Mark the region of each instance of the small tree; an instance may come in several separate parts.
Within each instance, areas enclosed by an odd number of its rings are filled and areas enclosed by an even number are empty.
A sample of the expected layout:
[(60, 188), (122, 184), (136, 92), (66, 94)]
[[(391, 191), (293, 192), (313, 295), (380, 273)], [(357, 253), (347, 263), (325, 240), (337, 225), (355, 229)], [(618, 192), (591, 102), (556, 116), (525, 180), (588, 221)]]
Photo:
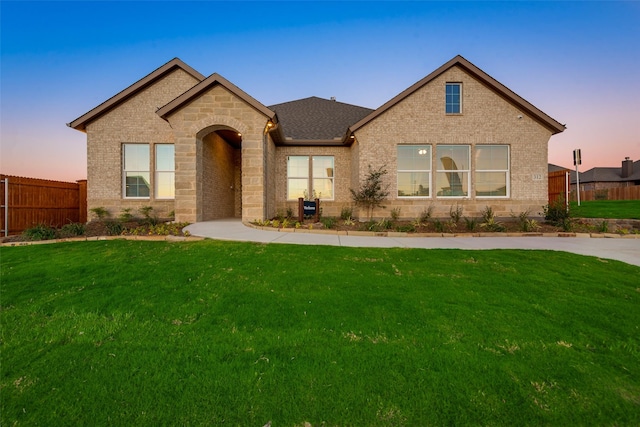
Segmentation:
[(374, 207), (383, 207), (382, 203), (389, 194), (388, 190), (388, 186), (383, 187), (382, 177), (388, 173), (384, 165), (375, 170), (369, 165), (368, 167), (369, 171), (365, 180), (357, 191), (350, 189), (353, 201), (358, 206), (365, 208), (368, 212), (370, 222), (372, 219)]

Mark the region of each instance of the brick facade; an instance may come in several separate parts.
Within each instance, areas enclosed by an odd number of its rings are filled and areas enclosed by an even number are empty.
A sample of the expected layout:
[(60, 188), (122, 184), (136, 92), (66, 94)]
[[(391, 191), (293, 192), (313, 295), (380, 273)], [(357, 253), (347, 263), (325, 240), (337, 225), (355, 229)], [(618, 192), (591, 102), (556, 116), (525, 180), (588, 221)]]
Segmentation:
[(155, 114), (157, 108), (169, 102), (194, 85), (197, 81), (194, 77), (183, 71), (178, 69), (135, 95), (122, 104), (112, 109), (86, 126), (87, 140), (87, 202), (90, 220), (93, 217), (89, 210), (96, 207), (104, 207), (115, 217), (125, 208), (131, 208), (133, 213), (142, 206), (152, 206), (157, 215), (165, 216), (175, 209), (174, 200), (155, 200), (152, 184), (150, 199), (127, 199), (123, 197), (122, 162), (122, 143), (143, 143), (150, 144), (151, 164), (154, 164), (154, 143), (175, 143), (174, 134), (168, 123)]
[[(465, 216), (478, 216), (486, 206), (491, 206), (497, 215), (504, 216), (529, 210), (533, 216), (538, 214), (547, 202), (547, 148), (551, 132), (525, 113), (519, 110), (459, 67), (453, 67), (354, 133), (358, 143), (354, 148), (359, 180), (363, 181), (370, 165), (374, 168), (385, 166), (389, 173), (384, 177), (390, 192), (389, 200), (385, 203), (386, 209), (379, 209), (374, 212), (374, 217), (388, 217), (391, 209), (401, 208), (401, 217), (414, 218), (431, 205), (435, 217), (447, 217), (452, 206), (458, 205), (463, 207)], [(435, 179), (436, 147), (440, 144), (453, 145), (462, 144), (471, 146), (471, 186), (468, 199), (446, 198), (434, 196), (422, 199), (402, 199), (397, 197), (397, 144), (426, 144), (432, 146), (432, 183)], [(473, 149), (480, 144), (505, 144), (510, 146), (510, 197), (506, 199), (477, 199), (475, 195)], [(447, 82), (462, 83), (462, 115), (445, 115), (445, 86)]]
[[(384, 179), (390, 193), (384, 209), (375, 210), (374, 217), (390, 217), (390, 209), (399, 209), (402, 218), (415, 218), (431, 206), (435, 217), (447, 217), (452, 206), (462, 206), (465, 216), (477, 216), (489, 205), (499, 217), (529, 211), (532, 216), (540, 213), (547, 200), (547, 149), (550, 136), (564, 129), (545, 121), (542, 113), (512, 99), (512, 95), (469, 72), (474, 66), (456, 58), (423, 84), (388, 107), (377, 110), (361, 125), (353, 127), (353, 138), (339, 143), (291, 143), (276, 139), (268, 131), (277, 119), (271, 111), (219, 76), (213, 75), (205, 80), (177, 59), (167, 64), (178, 63), (178, 68), (160, 72), (150, 84), (140, 84), (132, 93), (106, 110), (80, 117), (74, 127), (87, 132), (88, 172), (88, 208), (104, 207), (115, 216), (124, 208), (153, 207), (156, 214), (163, 216), (174, 210), (177, 221), (192, 222), (231, 217), (249, 221), (274, 217), (278, 213), (297, 209), (297, 200), (287, 200), (287, 155), (334, 156), (334, 199), (321, 202), (324, 216), (339, 216), (343, 207), (354, 207), (349, 189), (357, 189), (366, 177), (369, 167), (385, 166), (388, 172)], [(431, 146), (432, 163), (431, 196), (424, 198), (397, 198), (397, 148), (398, 144), (418, 144)], [(482, 144), (507, 145), (510, 153), (509, 180), (510, 189), (508, 198), (476, 198), (474, 149)], [(471, 161), (469, 196), (464, 198), (445, 198), (435, 195), (436, 148), (440, 145), (470, 145)], [(122, 147), (123, 143), (144, 143), (150, 146), (151, 196), (147, 199), (130, 199), (123, 197), (122, 168)], [(169, 143), (175, 145), (175, 200), (157, 200), (153, 193), (154, 144)], [(447, 82), (460, 83), (462, 88), (462, 114), (445, 114), (445, 86)], [(220, 131), (238, 134), (238, 142), (225, 140)], [(366, 213), (354, 211), (357, 217), (364, 219)]]

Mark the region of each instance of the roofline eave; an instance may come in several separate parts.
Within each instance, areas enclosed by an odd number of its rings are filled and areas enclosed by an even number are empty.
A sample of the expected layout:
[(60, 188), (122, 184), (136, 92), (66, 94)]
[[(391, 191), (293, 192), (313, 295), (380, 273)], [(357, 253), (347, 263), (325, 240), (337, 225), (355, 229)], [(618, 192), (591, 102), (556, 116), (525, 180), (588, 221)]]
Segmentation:
[(240, 98), (256, 110), (270, 119), (273, 120), (276, 115), (276, 113), (261, 103), (244, 91), (217, 73), (214, 73), (179, 96), (165, 105), (159, 108), (156, 112), (162, 119), (166, 120), (169, 116), (201, 95), (205, 91), (217, 85), (220, 85), (232, 93)]
[(168, 73), (179, 68), (186, 72), (200, 82), (206, 77), (182, 61), (178, 58), (174, 58), (155, 70), (118, 93), (66, 125), (81, 132), (86, 132), (86, 125), (100, 117), (119, 105), (135, 94), (147, 87)]
[(554, 134), (561, 133), (566, 129), (566, 125), (560, 123), (515, 93), (460, 55), (453, 58), (396, 96), (350, 127), (349, 132), (353, 133), (391, 108), (436, 78), (449, 69), (455, 66), (459, 66), (474, 77), (504, 98), (532, 116), (540, 123)]

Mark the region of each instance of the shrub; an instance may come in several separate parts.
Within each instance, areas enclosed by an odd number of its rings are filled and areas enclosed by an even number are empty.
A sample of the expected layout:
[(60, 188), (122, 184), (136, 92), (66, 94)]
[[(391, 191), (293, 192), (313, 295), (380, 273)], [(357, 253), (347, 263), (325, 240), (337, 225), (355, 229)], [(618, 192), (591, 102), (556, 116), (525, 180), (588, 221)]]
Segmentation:
[(605, 220), (602, 221), (602, 222), (598, 224), (597, 228), (599, 232), (603, 233), (607, 233), (609, 230), (609, 223)]
[(340, 218), (345, 221), (352, 218), (353, 214), (353, 209), (350, 207), (343, 207), (341, 210)]
[(571, 215), (569, 210), (565, 202), (563, 197), (559, 197), (553, 202), (543, 207), (543, 211), (545, 220), (551, 224), (557, 226), (563, 227), (571, 223)]
[(459, 206), (456, 202), (455, 209), (453, 205), (450, 208), (450, 217), (454, 224), (457, 226), (461, 219), (462, 218), (463, 208), (462, 206)]
[(133, 215), (131, 213), (131, 208), (123, 208), (118, 218), (121, 222), (128, 222), (132, 220), (133, 219)]
[(108, 234), (113, 236), (120, 235), (125, 231), (125, 227), (124, 226), (121, 222), (117, 221), (106, 221), (105, 224), (107, 231)]
[(331, 229), (335, 226), (336, 222), (336, 219), (332, 217), (322, 217), (320, 220), (320, 221), (326, 229)]
[(464, 220), (465, 222), (465, 226), (468, 231), (472, 232), (476, 230), (478, 223), (478, 219), (476, 218), (466, 218), (465, 216)]
[(350, 216), (344, 219), (343, 220), (343, 224), (346, 226), (352, 226), (356, 223), (355, 222)]
[(512, 214), (512, 217), (516, 219), (520, 231), (525, 232), (531, 232), (535, 231), (540, 228), (536, 220), (528, 218), (530, 213), (527, 209), (526, 211), (522, 212), (517, 215)]
[(94, 207), (96, 208), (91, 208), (90, 211), (91, 212), (96, 215), (99, 220), (102, 220), (111, 215), (110, 214), (104, 207)]
[(393, 225), (393, 224), (392, 220), (386, 218), (382, 218), (377, 224), (378, 228), (382, 230), (387, 230), (392, 229)]
[(400, 225), (395, 227), (395, 230), (399, 232), (407, 232), (411, 233), (416, 231), (416, 226), (415, 228), (414, 224), (407, 224), (405, 225)]
[(289, 219), (293, 218), (293, 209), (291, 207), (287, 207), (286, 211), (286, 215)]
[(486, 206), (482, 212), (483, 223), (479, 225), (488, 231), (493, 232), (501, 232), (505, 230), (505, 227), (499, 222), (495, 218), (495, 214), (490, 206)]
[(445, 224), (441, 221), (439, 219), (435, 219), (433, 224), (436, 232), (444, 232), (445, 228)]
[(431, 219), (433, 211), (433, 205), (430, 205), (430, 206), (422, 211), (419, 216), (417, 220), (419, 224), (425, 224)]
[(393, 221), (398, 221), (401, 212), (401, 208), (393, 208), (390, 213), (391, 219)]
[(65, 237), (68, 236), (80, 236), (85, 234), (86, 228), (85, 224), (79, 223), (70, 223), (64, 225), (60, 230), (60, 235)]
[(49, 226), (41, 223), (31, 228), (26, 229), (23, 234), (27, 240), (35, 241), (56, 239), (56, 232), (55, 228)]
[(139, 209), (139, 210), (142, 215), (143, 215), (144, 219), (144, 223), (152, 226), (157, 225), (159, 221), (158, 217), (154, 214), (153, 216), (152, 214), (153, 210), (153, 206), (144, 206)]

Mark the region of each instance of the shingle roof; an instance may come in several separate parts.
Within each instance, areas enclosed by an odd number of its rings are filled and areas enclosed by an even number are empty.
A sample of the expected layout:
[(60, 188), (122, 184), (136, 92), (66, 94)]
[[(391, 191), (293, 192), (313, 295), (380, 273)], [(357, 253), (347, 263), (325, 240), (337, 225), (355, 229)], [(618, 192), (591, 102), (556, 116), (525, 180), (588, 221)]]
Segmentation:
[(568, 168), (565, 168), (565, 167), (549, 163), (548, 166), (548, 172), (554, 172), (568, 170)]
[(316, 97), (311, 97), (269, 106), (268, 108), (276, 112), (279, 124), (286, 140), (295, 141), (336, 141), (341, 142), (345, 136), (349, 127), (371, 113), (372, 109)]
[[(633, 169), (634, 173), (630, 176), (626, 178), (622, 178), (622, 171), (621, 167), (595, 167), (584, 172), (580, 172), (580, 183), (603, 182), (619, 182), (636, 181), (640, 180), (640, 160), (633, 162)], [(571, 183), (576, 183), (575, 174), (575, 170), (571, 175)]]

